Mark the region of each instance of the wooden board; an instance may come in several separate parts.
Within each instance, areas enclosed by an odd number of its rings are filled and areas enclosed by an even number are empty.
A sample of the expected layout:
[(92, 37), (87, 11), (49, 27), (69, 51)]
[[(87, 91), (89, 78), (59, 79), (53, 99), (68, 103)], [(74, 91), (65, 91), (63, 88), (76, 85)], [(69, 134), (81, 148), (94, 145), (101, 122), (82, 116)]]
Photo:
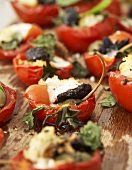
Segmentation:
[[(100, 101), (104, 98), (109, 95), (110, 92), (105, 92), (102, 84), (95, 94), (97, 103), (94, 111), (91, 117), (92, 120), (103, 127), (102, 135), (101, 139), (104, 146), (104, 154), (102, 164), (102, 170), (132, 170), (132, 118), (132, 114), (124, 111), (118, 106), (111, 108), (101, 108)], [(0, 152), (0, 159), (9, 159), (13, 157), (18, 151), (28, 146), (29, 142), (32, 137), (36, 132), (33, 130), (29, 131), (26, 125), (22, 122), (22, 118), (23, 114), (29, 111), (29, 106), (27, 100), (23, 96), (24, 91), (27, 86), (18, 79), (13, 69), (12, 62), (6, 61), (0, 61), (0, 80), (7, 85), (17, 91), (17, 103), (14, 112), (14, 114), (8, 123), (6, 123), (3, 127), (5, 134), (5, 139), (2, 148)], [(0, 170), (6, 170), (11, 169), (7, 166), (0, 166)], [(86, 79), (82, 81), (90, 81)]]

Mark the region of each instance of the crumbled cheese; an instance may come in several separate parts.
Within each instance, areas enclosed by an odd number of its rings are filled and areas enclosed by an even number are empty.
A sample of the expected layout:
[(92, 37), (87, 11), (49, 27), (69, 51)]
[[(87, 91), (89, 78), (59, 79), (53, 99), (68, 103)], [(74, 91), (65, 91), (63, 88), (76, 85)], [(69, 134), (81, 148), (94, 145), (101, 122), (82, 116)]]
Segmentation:
[(50, 101), (52, 103), (54, 103), (57, 98), (58, 95), (69, 90), (69, 89), (73, 89), (77, 87), (83, 83), (78, 80), (75, 80), (72, 76), (72, 78), (60, 80), (57, 76), (52, 77), (54, 78), (49, 78), (45, 80), (47, 81), (43, 81), (42, 78), (39, 82), (39, 84), (44, 85), (42, 84), (47, 84), (48, 90)]
[(1, 30), (0, 33), (0, 44), (2, 41), (7, 42), (12, 41), (13, 37), (14, 39), (14, 34), (21, 34), (19, 35), (23, 38), (22, 39), (26, 38), (27, 35), (29, 30), (30, 30), (32, 26), (31, 24), (26, 24), (23, 23), (19, 24), (15, 24), (5, 28), (6, 29)]
[[(66, 61), (63, 59), (57, 56), (55, 56), (53, 60), (53, 61), (50, 62), (50, 64), (54, 67), (60, 68), (64, 67), (68, 67), (70, 64), (70, 62)], [(35, 66), (40, 66), (41, 67), (45, 65), (46, 67), (46, 62), (42, 60), (31, 61), (27, 60), (23, 60), (19, 59), (18, 64), (22, 65), (20, 64)]]
[(80, 20), (79, 25), (81, 27), (91, 27), (97, 24), (98, 23), (103, 21), (104, 17), (103, 15), (90, 15), (85, 17), (84, 17)]
[(33, 137), (29, 145), (29, 149), (25, 150), (24, 151), (24, 157), (27, 159), (31, 160), (31, 161), (36, 163), (41, 158), (43, 158), (44, 149), (50, 144), (48, 143), (57, 143), (59, 139), (56, 137), (54, 127), (50, 126), (45, 127), (42, 131), (40, 131), (42, 132)]
[(123, 60), (124, 62), (120, 64), (119, 71), (120, 69), (120, 74), (126, 76), (130, 78), (132, 78), (132, 54), (129, 54), (127, 58), (126, 56)]
[(132, 19), (130, 18), (123, 18), (121, 21), (121, 23), (125, 26), (129, 28), (132, 27)]
[(23, 4), (24, 5), (28, 5), (26, 6), (32, 7), (37, 6), (38, 2), (37, 0), (18, 0), (18, 2)]

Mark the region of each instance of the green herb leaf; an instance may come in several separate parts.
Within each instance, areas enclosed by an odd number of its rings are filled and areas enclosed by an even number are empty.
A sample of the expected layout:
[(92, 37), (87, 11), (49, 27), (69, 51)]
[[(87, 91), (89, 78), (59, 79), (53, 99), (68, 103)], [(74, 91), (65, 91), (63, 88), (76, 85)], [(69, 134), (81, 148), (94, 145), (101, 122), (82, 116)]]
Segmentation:
[(88, 122), (85, 126), (80, 129), (80, 137), (86, 145), (90, 147), (93, 151), (100, 147), (101, 147), (101, 143), (100, 139), (102, 127), (100, 126), (96, 126), (92, 121), (88, 121)]
[(27, 124), (28, 124), (29, 129), (32, 129), (34, 125), (34, 117), (36, 113), (42, 110), (44, 110), (48, 108), (45, 106), (40, 106), (36, 108), (31, 111), (23, 116), (22, 121), (26, 123)]
[(56, 41), (54, 35), (52, 34), (43, 34), (39, 36), (38, 35), (37, 39), (30, 43), (33, 45), (37, 47), (44, 47), (47, 52), (50, 56), (50, 59), (51, 61), (54, 56), (55, 50), (55, 45)]
[(0, 85), (0, 109), (5, 105), (6, 101), (6, 95), (4, 91), (4, 87), (3, 89), (2, 85)]
[(43, 67), (43, 74), (41, 78), (43, 78), (43, 80), (45, 80), (49, 77), (52, 78), (55, 74), (56, 76), (56, 71), (59, 70), (59, 69), (52, 67), (50, 63), (48, 62), (47, 61), (46, 66)]
[(7, 42), (5, 41), (0, 42), (0, 47), (4, 50), (13, 50), (17, 48), (20, 44), (22, 40), (22, 36), (18, 33), (16, 33), (12, 35), (12, 40)]
[(111, 4), (112, 0), (102, 0), (102, 1), (90, 10), (80, 14), (80, 17), (84, 17), (91, 14), (96, 14), (100, 12), (106, 8)]
[(65, 7), (63, 6), (68, 6), (80, 1), (82, 0), (57, 0), (57, 2), (59, 5)]
[(116, 100), (115, 99), (112, 95), (111, 93), (110, 95), (103, 100), (102, 99), (101, 106), (106, 107), (112, 107), (116, 105)]
[(75, 61), (72, 63), (73, 67), (72, 73), (71, 73), (73, 77), (82, 78), (84, 78), (88, 76), (89, 74), (88, 69), (84, 68), (78, 61)]

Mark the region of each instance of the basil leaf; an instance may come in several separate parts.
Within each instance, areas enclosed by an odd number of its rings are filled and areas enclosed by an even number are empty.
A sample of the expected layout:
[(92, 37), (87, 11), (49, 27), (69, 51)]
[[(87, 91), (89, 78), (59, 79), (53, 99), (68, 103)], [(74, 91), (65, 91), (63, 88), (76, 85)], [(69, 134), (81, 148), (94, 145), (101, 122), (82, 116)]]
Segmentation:
[(80, 17), (82, 17), (92, 14), (96, 14), (100, 12), (109, 6), (112, 2), (112, 0), (102, 0), (102, 1), (90, 10), (80, 14)]
[(0, 85), (0, 108), (1, 108), (5, 105), (6, 101), (6, 95), (4, 91), (4, 87), (3, 89), (2, 85)]
[(80, 1), (82, 0), (57, 0), (57, 2), (59, 5), (65, 7), (63, 6), (68, 6)]
[(97, 126), (91, 121), (89, 121), (85, 126), (80, 129), (80, 137), (83, 141), (85, 145), (89, 146), (93, 151), (100, 147), (101, 147), (101, 141), (100, 139), (102, 127), (101, 126)]
[(71, 64), (73, 65), (73, 69), (71, 74), (73, 77), (84, 78), (88, 76), (89, 74), (88, 69), (84, 68), (78, 61), (75, 61)]
[(31, 111), (23, 116), (22, 121), (28, 125), (29, 129), (32, 129), (34, 125), (34, 117), (36, 113), (42, 110), (44, 110), (48, 108), (45, 106), (40, 106), (36, 108)]
[(53, 34), (43, 34), (39, 36), (38, 36), (36, 40), (32, 41), (31, 44), (37, 47), (44, 47), (47, 53), (50, 55), (51, 59), (51, 61), (54, 56), (55, 50), (55, 41), (56, 43), (55, 38)]
[(110, 95), (103, 100), (102, 99), (101, 106), (106, 107), (112, 107), (116, 105), (116, 100), (115, 99), (112, 95), (111, 93)]

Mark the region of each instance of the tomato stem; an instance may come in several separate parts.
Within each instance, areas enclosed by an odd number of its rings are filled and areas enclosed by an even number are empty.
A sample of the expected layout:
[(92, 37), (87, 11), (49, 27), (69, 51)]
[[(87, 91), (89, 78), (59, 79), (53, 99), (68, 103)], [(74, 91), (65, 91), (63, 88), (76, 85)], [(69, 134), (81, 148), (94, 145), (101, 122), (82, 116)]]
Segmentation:
[(100, 52), (96, 51), (97, 56), (99, 57), (102, 63), (103, 67), (102, 74), (97, 84), (89, 94), (82, 99), (82, 101), (84, 101), (88, 99), (97, 89), (101, 83), (106, 73), (106, 69), (105, 64), (103, 57), (103, 56)]

